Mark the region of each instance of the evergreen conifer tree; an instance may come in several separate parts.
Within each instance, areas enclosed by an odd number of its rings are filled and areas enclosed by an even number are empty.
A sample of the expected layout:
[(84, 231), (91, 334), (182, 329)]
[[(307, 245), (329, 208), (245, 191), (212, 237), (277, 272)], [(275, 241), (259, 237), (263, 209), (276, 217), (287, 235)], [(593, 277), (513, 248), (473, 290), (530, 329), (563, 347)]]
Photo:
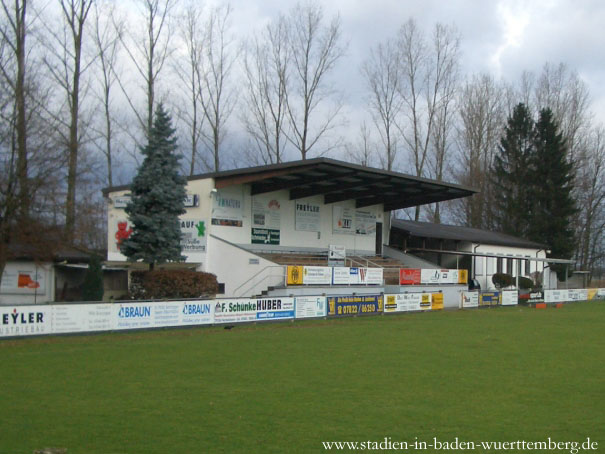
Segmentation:
[(90, 260), (88, 268), (85, 275), (82, 290), (82, 297), (83, 301), (101, 301), (103, 298), (104, 289), (103, 282), (103, 275), (100, 258), (96, 255), (92, 255)]
[(181, 234), (179, 216), (185, 212), (184, 205), (186, 179), (179, 174), (179, 157), (176, 153), (176, 140), (169, 115), (160, 103), (156, 111), (154, 122), (149, 134), (149, 142), (141, 151), (145, 157), (131, 186), (131, 200), (125, 210), (133, 225), (133, 234), (121, 244), (121, 252), (131, 261), (142, 261), (150, 265), (152, 271), (156, 263), (185, 260), (181, 253)]
[(532, 195), (531, 166), (535, 143), (534, 136), (534, 123), (528, 109), (524, 104), (520, 103), (514, 109), (512, 115), (508, 120), (504, 135), (501, 139), (498, 149), (499, 153), (495, 155), (492, 172), (494, 187), (495, 220), (496, 226), (501, 232), (522, 237), (527, 236), (532, 206)]
[[(533, 191), (535, 200), (528, 238), (535, 241), (548, 245), (551, 251), (550, 256), (558, 258), (571, 258), (574, 248), (574, 232), (571, 224), (572, 218), (577, 211), (572, 195), (573, 187), (573, 164), (567, 160), (567, 146), (550, 109), (546, 108), (541, 110), (536, 126), (535, 143), (535, 152), (533, 156), (531, 181), (535, 184)], [(557, 271), (559, 280), (565, 280), (564, 265), (553, 265), (550, 267)]]

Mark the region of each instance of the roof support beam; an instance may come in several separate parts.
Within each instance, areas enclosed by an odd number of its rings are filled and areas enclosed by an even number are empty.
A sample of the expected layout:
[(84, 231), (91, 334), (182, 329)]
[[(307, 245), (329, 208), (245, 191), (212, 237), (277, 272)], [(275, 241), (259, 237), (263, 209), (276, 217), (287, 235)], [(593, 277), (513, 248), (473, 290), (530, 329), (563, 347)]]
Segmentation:
[(251, 189), (251, 195), (256, 195), (281, 190), (285, 190), (317, 182), (318, 176), (310, 177), (305, 177), (294, 174), (290, 174), (289, 176), (296, 176), (296, 179), (291, 179), (280, 181), (268, 180), (268, 182), (258, 183), (253, 183)]
[[(317, 195), (324, 195), (351, 189), (366, 187), (369, 185), (361, 180), (362, 181), (328, 184), (330, 185), (314, 185), (308, 188), (294, 189), (290, 191), (290, 200), (294, 200)], [(372, 179), (372, 185), (384, 182), (389, 181), (390, 177), (382, 178)], [(354, 173), (347, 175), (342, 175), (342, 177), (350, 178), (353, 177), (363, 178), (363, 176)]]

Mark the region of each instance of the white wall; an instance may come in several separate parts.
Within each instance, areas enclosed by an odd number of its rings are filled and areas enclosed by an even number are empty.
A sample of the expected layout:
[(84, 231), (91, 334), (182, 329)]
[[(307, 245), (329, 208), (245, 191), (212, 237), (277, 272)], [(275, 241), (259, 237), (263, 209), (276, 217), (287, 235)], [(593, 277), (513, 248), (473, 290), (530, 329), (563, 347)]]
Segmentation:
[[(252, 210), (253, 198), (250, 194), (251, 185), (236, 185), (224, 189), (214, 190), (214, 179), (188, 181), (187, 193), (199, 196), (199, 207), (186, 207), (187, 213), (181, 219), (203, 220), (206, 227), (206, 237), (214, 235), (229, 242), (258, 250), (319, 249), (325, 250), (332, 244), (345, 246), (349, 255), (362, 254), (374, 254), (376, 241), (375, 233), (365, 235), (334, 233), (333, 228), (333, 207), (348, 207), (355, 213), (355, 202), (351, 200), (333, 204), (323, 204), (323, 196), (316, 196), (300, 199), (304, 202), (320, 206), (320, 219), (319, 232), (296, 230), (295, 219), (295, 200), (289, 200), (289, 190), (284, 190), (253, 196), (262, 200), (275, 200), (279, 205), (280, 245), (264, 245), (252, 244), (251, 238), (252, 228)], [(212, 225), (212, 215), (213, 199), (218, 195), (238, 192), (241, 196), (241, 226)], [(109, 195), (108, 214), (108, 261), (126, 261), (125, 257), (120, 253), (117, 245), (116, 234), (120, 222), (127, 222), (127, 230), (132, 227), (123, 208), (115, 208), (115, 198), (129, 194), (128, 190), (114, 192)], [(382, 205), (376, 205), (358, 210), (372, 213), (376, 218), (376, 222), (383, 222), (383, 244), (388, 244), (390, 224), (388, 217), (382, 210)], [(205, 254), (185, 254), (189, 263), (202, 263), (200, 269), (213, 272), (213, 265)], [(217, 243), (212, 243), (214, 247), (221, 247)], [(208, 242), (208, 254), (211, 246)]]

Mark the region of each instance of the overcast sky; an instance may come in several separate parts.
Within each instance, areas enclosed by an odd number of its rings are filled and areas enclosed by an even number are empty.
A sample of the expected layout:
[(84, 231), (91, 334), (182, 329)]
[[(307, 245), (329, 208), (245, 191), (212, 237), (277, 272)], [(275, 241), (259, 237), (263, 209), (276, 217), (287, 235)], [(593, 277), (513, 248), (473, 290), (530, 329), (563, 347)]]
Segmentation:
[[(545, 62), (564, 63), (577, 70), (580, 76), (588, 85), (597, 122), (605, 122), (605, 60), (603, 56), (605, 49), (605, 0), (500, 0), (332, 0), (320, 2), (327, 18), (339, 13), (341, 18), (343, 37), (348, 43), (347, 55), (340, 63), (335, 74), (351, 103), (362, 103), (364, 87), (358, 68), (373, 46), (396, 34), (401, 25), (411, 17), (415, 18), (422, 29), (429, 32), (436, 22), (455, 24), (461, 34), (462, 70), (464, 74), (487, 72), (511, 82), (516, 82), (524, 70), (539, 73)], [(232, 0), (234, 25), (237, 35), (245, 36), (249, 32), (261, 26), (281, 11), (286, 11), (296, 4), (296, 0)]]

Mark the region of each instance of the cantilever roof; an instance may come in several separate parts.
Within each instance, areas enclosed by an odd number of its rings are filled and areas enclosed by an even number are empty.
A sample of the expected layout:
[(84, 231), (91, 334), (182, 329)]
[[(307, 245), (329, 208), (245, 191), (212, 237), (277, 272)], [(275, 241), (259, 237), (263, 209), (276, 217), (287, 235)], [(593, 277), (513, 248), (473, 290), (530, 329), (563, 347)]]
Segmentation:
[(403, 231), (414, 236), (426, 238), (433, 238), (449, 240), (464, 241), (475, 243), (515, 247), (537, 249), (547, 249), (546, 245), (524, 239), (501, 233), (467, 227), (406, 220), (394, 219), (391, 224), (392, 228)]
[[(393, 210), (470, 196), (478, 191), (472, 188), (408, 175), (397, 172), (382, 170), (327, 158), (316, 158), (308, 160), (296, 161), (277, 164), (209, 173), (189, 177), (189, 181), (208, 178), (213, 178), (217, 189), (238, 184), (251, 184), (251, 195), (281, 190), (289, 190), (291, 200), (323, 194), (325, 203), (333, 203), (346, 200), (355, 200), (358, 208), (379, 204), (384, 204), (385, 211)], [(114, 191), (128, 189), (129, 185), (103, 189), (105, 196)]]

